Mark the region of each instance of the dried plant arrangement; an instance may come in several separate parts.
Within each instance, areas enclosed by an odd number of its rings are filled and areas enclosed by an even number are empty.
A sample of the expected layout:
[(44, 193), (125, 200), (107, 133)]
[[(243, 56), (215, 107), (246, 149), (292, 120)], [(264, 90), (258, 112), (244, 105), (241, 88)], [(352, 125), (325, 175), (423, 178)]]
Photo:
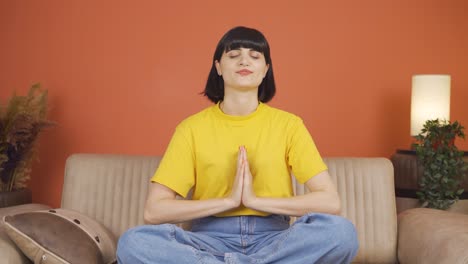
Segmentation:
[(13, 94), (6, 103), (0, 102), (0, 191), (11, 191), (25, 188), (26, 184), (30, 177), (31, 165), (35, 155), (35, 147), (39, 134), (47, 127), (54, 125), (54, 123), (46, 119), (48, 95), (47, 90), (42, 90), (40, 84), (34, 84), (29, 90), (28, 94), (24, 96)]

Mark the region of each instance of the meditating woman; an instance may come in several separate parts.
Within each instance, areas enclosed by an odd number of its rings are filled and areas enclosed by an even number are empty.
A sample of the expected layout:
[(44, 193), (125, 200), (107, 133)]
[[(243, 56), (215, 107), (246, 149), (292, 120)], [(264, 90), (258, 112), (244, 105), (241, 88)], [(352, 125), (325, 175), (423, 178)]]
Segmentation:
[[(144, 215), (147, 225), (135, 227), (123, 234), (119, 241), (117, 255), (119, 263), (130, 264), (146, 263), (177, 264), (255, 263), (260, 264), (273, 263), (296, 264), (324, 263), (331, 264), (351, 262), (357, 252), (358, 246), (355, 228), (351, 222), (340, 216), (340, 201), (335, 187), (324, 163), (302, 119), (295, 115), (266, 105), (275, 95), (275, 85), (269, 45), (263, 34), (257, 30), (244, 27), (237, 27), (228, 31), (218, 43), (204, 93), (213, 105), (185, 119), (178, 125), (156, 172), (151, 179)], [(291, 174), (312, 192), (294, 197), (291, 178)], [(190, 232), (173, 224), (191, 220), (192, 224)], [(298, 220), (290, 225), (290, 216), (297, 216)], [(191, 193), (191, 199), (176, 199), (177, 196), (187, 197)]]

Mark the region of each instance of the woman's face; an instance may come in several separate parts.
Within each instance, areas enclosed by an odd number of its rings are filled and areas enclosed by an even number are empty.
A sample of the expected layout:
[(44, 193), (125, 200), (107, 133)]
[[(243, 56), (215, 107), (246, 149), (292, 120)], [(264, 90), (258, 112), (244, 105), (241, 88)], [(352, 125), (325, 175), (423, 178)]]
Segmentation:
[(269, 67), (266, 63), (263, 53), (250, 49), (244, 48), (240, 48), (224, 52), (219, 62), (215, 60), (215, 64), (218, 74), (222, 76), (225, 88), (239, 89), (244, 90), (257, 89), (261, 83), (267, 72)]

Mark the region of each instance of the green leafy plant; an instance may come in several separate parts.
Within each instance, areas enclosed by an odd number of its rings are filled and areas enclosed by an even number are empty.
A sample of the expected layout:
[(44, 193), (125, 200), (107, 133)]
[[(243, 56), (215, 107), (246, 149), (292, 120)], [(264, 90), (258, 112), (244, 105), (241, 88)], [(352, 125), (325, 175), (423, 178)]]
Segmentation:
[(459, 186), (467, 170), (467, 166), (463, 159), (463, 151), (458, 150), (454, 143), (456, 138), (465, 138), (464, 127), (456, 121), (451, 124), (449, 121), (436, 119), (426, 121), (420, 134), (416, 136), (417, 143), (413, 145), (415, 147), (417, 156), (419, 161), (423, 167), (423, 175), (419, 181), (420, 190), (417, 195), (423, 207), (435, 208), (444, 210), (448, 208), (459, 199), (459, 196), (465, 191)]
[(15, 94), (10, 98), (6, 104), (0, 103), (0, 191), (11, 191), (17, 189), (25, 188), (30, 176), (30, 169), (33, 158), (35, 155), (35, 144), (40, 133), (45, 128), (54, 124), (46, 119), (47, 107), (47, 91), (40, 88), (40, 84), (35, 84), (30, 89), (26, 96), (19, 96)]

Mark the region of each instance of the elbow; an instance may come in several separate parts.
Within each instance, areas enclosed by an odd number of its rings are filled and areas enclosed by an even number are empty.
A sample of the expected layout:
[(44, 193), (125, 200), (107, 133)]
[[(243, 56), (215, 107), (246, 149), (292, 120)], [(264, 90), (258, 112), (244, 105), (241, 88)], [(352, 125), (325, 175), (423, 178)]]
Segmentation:
[(158, 214), (154, 211), (157, 211), (153, 208), (149, 209), (150, 208), (145, 208), (143, 216), (144, 223), (150, 225), (148, 224), (155, 225), (164, 223), (164, 221), (158, 217)]
[(143, 217), (144, 223), (145, 224), (151, 224), (153, 223), (153, 219), (151, 214), (146, 210), (145, 209)]
[(340, 215), (342, 210), (341, 202), (340, 199), (339, 195), (335, 192), (329, 192), (326, 200), (323, 201), (325, 202), (323, 205), (323, 211), (321, 212), (334, 215)]
[(342, 211), (341, 201), (339, 196), (337, 193), (333, 196), (336, 196), (333, 198), (333, 202), (331, 202), (330, 209), (330, 213), (336, 215), (340, 215)]
[(151, 213), (149, 212), (147, 212), (149, 211), (145, 209), (144, 211), (143, 218), (145, 224), (153, 224), (154, 220)]

